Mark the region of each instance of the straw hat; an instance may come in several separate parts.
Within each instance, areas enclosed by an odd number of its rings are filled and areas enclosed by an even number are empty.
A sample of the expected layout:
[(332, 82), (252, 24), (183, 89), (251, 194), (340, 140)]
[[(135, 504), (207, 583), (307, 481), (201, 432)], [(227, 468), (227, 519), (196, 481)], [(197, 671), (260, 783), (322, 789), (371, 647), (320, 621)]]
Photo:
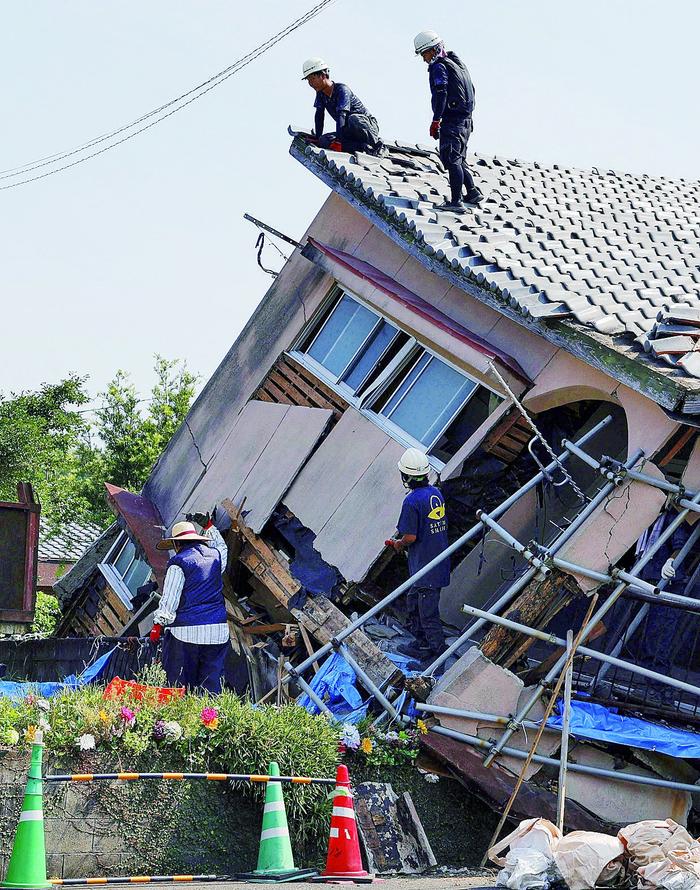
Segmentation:
[(192, 542), (200, 542), (209, 543), (209, 539), (197, 533), (196, 529), (193, 523), (186, 521), (177, 522), (173, 527), (171, 536), (164, 539), (157, 543), (156, 547), (160, 550), (168, 550), (173, 549), (175, 543)]

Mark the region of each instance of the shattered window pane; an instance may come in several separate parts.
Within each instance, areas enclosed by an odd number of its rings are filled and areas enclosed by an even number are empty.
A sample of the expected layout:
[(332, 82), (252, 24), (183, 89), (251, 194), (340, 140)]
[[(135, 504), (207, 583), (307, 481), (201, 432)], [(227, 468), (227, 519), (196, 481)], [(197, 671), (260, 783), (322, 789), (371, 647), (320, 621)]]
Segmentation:
[(456, 454), (459, 449), (498, 406), (503, 401), (500, 397), (483, 386), (478, 386), (475, 392), (454, 420), (440, 437), (430, 451), (431, 455), (446, 463)]

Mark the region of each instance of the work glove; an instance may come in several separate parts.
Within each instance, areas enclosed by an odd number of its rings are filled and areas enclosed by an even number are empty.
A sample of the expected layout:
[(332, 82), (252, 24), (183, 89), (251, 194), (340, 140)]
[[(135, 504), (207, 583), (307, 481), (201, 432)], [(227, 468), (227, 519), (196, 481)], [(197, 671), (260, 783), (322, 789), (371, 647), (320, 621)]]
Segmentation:
[(433, 120), (430, 125), (429, 133), (432, 138), (437, 140), (439, 138), (440, 122), (439, 120)]
[(329, 146), (329, 150), (338, 152), (342, 151), (342, 143), (337, 139), (330, 142)]
[(195, 523), (204, 528), (208, 526), (211, 520), (211, 516), (210, 513), (195, 512), (193, 513), (187, 513), (185, 517), (187, 521)]
[(392, 549), (395, 549), (396, 540), (394, 539), (386, 539), (384, 543), (386, 547), (388, 547)]
[(675, 578), (676, 572), (673, 563), (673, 559), (669, 557), (661, 569), (661, 577), (665, 580), (671, 580)]
[(162, 625), (155, 623), (154, 624), (149, 634), (150, 641), (157, 644), (161, 638), (163, 629)]

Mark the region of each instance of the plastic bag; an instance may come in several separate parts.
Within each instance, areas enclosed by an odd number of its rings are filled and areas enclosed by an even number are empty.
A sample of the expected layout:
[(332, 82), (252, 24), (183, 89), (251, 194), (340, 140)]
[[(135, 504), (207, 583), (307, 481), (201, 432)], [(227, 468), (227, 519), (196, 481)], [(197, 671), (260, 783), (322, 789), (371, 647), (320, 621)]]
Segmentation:
[[(554, 847), (561, 837), (558, 828), (548, 820), (541, 818), (532, 818), (521, 822), (515, 830), (489, 849), (488, 856), (495, 863), (503, 867), (497, 877), (497, 886), (503, 886), (513, 890), (544, 890), (552, 884), (561, 879), (554, 860)], [(503, 857), (498, 855), (509, 846), (507, 856)]]
[(560, 873), (570, 890), (585, 890), (597, 885), (602, 874), (609, 864), (618, 860), (619, 869), (607, 869), (605, 878), (608, 883), (614, 875), (623, 872), (622, 859), (624, 852), (624, 846), (618, 838), (596, 832), (582, 831), (574, 831), (556, 841), (553, 850), (554, 860)]
[(671, 819), (664, 820), (644, 820), (627, 826), (619, 831), (617, 836), (624, 846), (629, 858), (630, 871), (635, 871), (651, 863), (665, 860), (670, 852), (675, 852), (692, 849), (696, 846), (696, 842), (687, 830)]
[(700, 886), (700, 844), (695, 843), (691, 849), (673, 850), (669, 851), (666, 858), (652, 862), (639, 868), (637, 873), (640, 887), (645, 888), (661, 888), (661, 890), (698, 890)]

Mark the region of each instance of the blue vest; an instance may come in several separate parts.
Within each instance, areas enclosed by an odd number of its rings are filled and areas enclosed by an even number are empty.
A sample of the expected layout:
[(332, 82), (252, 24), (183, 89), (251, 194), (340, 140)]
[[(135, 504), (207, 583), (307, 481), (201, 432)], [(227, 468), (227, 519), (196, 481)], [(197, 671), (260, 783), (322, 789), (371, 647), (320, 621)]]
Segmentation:
[(176, 565), (184, 572), (185, 582), (173, 626), (194, 626), (225, 623), (227, 619), (221, 572), (221, 560), (219, 552), (215, 548), (202, 544), (195, 544), (182, 550), (170, 559), (168, 565)]

